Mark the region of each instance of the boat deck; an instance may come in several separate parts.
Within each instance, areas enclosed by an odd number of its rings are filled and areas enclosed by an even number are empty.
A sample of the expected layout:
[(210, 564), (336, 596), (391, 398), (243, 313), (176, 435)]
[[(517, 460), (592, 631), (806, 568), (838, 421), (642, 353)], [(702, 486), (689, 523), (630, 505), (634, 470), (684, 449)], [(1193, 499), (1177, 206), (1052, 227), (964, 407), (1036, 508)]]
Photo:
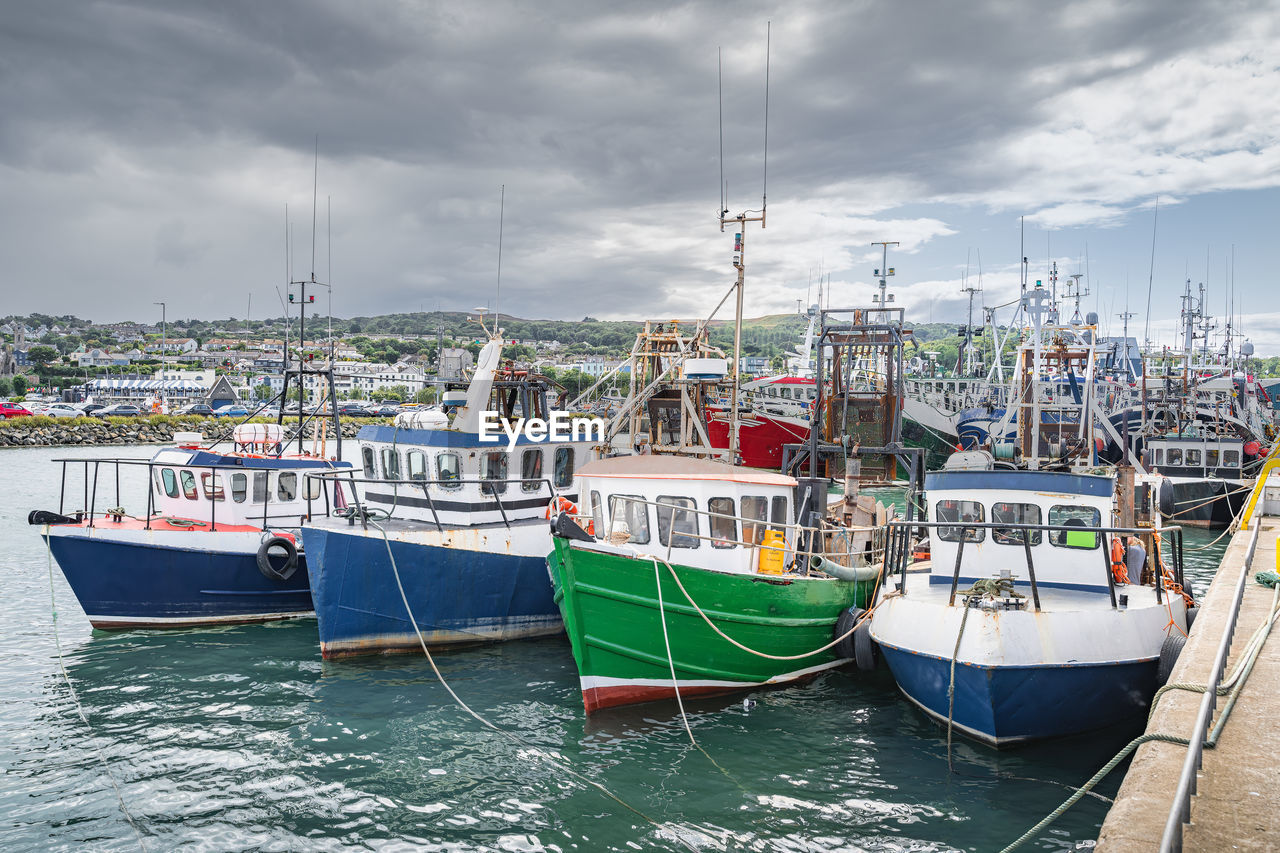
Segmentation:
[[(1183, 850), (1280, 851), (1280, 776), (1275, 769), (1280, 756), (1280, 641), (1272, 633), (1244, 687), (1215, 750), (1206, 748), (1191, 807), (1191, 821), (1183, 832)], [(1140, 746), (1101, 830), (1096, 850), (1100, 853), (1123, 853), (1158, 849), (1186, 753), (1185, 746), (1153, 741)], [(1205, 684), (1225, 626), (1234, 588), (1243, 568), (1251, 531), (1235, 533), (1169, 682)], [(1274, 591), (1254, 581), (1252, 574), (1275, 568), (1280, 517), (1255, 520), (1262, 525), (1228, 659), (1227, 674), (1232, 671), (1248, 640), (1269, 612)], [(1188, 737), (1203, 694), (1178, 690), (1163, 695), (1150, 720), (1146, 731)], [(1215, 716), (1215, 724), (1226, 702), (1221, 697)]]

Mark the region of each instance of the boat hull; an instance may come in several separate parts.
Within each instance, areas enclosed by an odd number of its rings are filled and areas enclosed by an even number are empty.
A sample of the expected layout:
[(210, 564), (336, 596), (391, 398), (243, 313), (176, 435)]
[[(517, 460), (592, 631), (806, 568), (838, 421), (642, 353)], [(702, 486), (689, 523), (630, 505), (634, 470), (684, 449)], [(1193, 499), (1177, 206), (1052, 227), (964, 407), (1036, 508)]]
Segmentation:
[(1219, 529), (1229, 526), (1244, 505), (1248, 495), (1248, 485), (1244, 482), (1215, 479), (1189, 479), (1171, 478), (1174, 512), (1166, 517), (1167, 523), (1204, 528)]
[[(612, 707), (675, 698), (677, 684), (680, 696), (711, 695), (796, 681), (847, 662), (829, 650), (791, 660), (771, 660), (738, 648), (717, 634), (685, 597), (664, 565), (647, 558), (571, 545), (558, 537), (548, 563), (579, 673), (585, 709), (588, 714)], [(850, 606), (865, 606), (874, 582), (718, 572), (684, 566), (672, 566), (689, 596), (719, 629), (745, 647), (778, 656), (802, 655), (831, 643), (839, 614)], [(659, 576), (662, 602), (658, 600)]]
[(259, 570), (256, 556), (264, 535), (260, 530), (181, 531), (132, 527), (115, 529), (107, 522), (96, 525), (47, 525), (41, 533), (94, 629), (181, 628), (266, 621), (314, 615), (305, 557), (299, 552), (297, 568), (285, 582), (268, 578)]
[[(775, 470), (782, 468), (783, 445), (803, 443), (809, 441), (810, 425), (795, 419), (753, 413), (742, 418), (739, 423), (739, 452), (742, 466)], [(708, 419), (706, 426), (711, 447), (726, 450), (729, 446), (729, 422), (726, 414), (720, 413)]]
[[(547, 521), (531, 519), (504, 525), (439, 530), (418, 525), (400, 530), (389, 524), (386, 539), (378, 529), (336, 522), (305, 527), (301, 533), (312, 563), (312, 578), (322, 656), (327, 659), (382, 653), (420, 653), (423, 641), (430, 647), (503, 641), (559, 634), (563, 628), (546, 570), (546, 554), (551, 548)], [(410, 621), (401, 593), (401, 585), (417, 625)]]
[[(994, 747), (1005, 747), (1040, 739), (1068, 735), (1114, 725), (1143, 712), (1156, 688), (1156, 659), (1100, 664), (1037, 666), (984, 666), (958, 661), (955, 670), (955, 705), (951, 717), (956, 730)], [(878, 644), (904, 696), (939, 723), (947, 724), (949, 712), (950, 659), (915, 652), (883, 643)]]

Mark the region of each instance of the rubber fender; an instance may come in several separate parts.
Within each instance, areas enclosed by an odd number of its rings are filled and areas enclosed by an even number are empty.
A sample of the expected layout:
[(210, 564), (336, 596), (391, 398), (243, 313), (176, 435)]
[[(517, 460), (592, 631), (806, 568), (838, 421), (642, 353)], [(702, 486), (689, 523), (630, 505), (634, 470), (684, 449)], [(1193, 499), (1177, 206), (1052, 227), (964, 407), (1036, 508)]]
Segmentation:
[[(278, 536), (271, 536), (262, 542), (256, 554), (256, 562), (261, 573), (270, 580), (287, 581), (296, 572), (298, 565), (298, 553), (295, 544), (288, 539)], [(284, 553), (282, 560), (279, 552), (282, 548)]]
[(1185, 613), (1186, 623), (1186, 627), (1189, 635), (1194, 622), (1198, 614), (1199, 606), (1188, 608)]
[(1157, 493), (1157, 504), (1160, 514), (1167, 518), (1172, 517), (1175, 511), (1174, 497), (1173, 492), (1173, 485), (1166, 477), (1160, 481)]
[[(851, 631), (865, 612), (863, 608), (852, 606), (841, 612), (836, 622), (833, 637), (842, 637)], [(836, 657), (841, 659), (856, 660), (856, 634), (844, 638), (831, 649)]]
[(1187, 639), (1180, 633), (1175, 633), (1168, 636), (1163, 643), (1160, 652), (1157, 669), (1157, 686), (1162, 686), (1166, 684), (1181, 652)]
[(853, 636), (855, 665), (859, 671), (871, 671), (876, 668), (878, 654), (876, 645), (870, 634), (870, 618), (863, 620), (856, 628)]

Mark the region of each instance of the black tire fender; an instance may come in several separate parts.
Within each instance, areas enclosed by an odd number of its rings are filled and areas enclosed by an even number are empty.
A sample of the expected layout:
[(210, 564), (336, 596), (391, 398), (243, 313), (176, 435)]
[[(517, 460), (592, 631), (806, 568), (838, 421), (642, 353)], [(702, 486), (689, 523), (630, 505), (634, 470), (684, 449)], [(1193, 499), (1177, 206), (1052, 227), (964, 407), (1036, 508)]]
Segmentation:
[[(299, 560), (297, 548), (292, 540), (279, 536), (271, 536), (263, 540), (256, 554), (256, 560), (259, 571), (268, 579), (278, 581), (288, 581), (297, 570)], [(281, 561), (280, 549), (284, 552)]]
[(875, 669), (877, 665), (877, 650), (876, 645), (870, 634), (871, 623), (869, 618), (864, 618), (856, 628), (853, 635), (854, 647), (854, 658), (857, 669), (861, 671), (870, 671)]
[(854, 627), (865, 612), (863, 608), (853, 606), (842, 611), (836, 621), (834, 632), (834, 637), (844, 637), (831, 649), (837, 658), (856, 661), (856, 633), (850, 634)]
[(1165, 638), (1161, 648), (1157, 668), (1157, 686), (1164, 686), (1167, 682), (1187, 639), (1180, 633), (1174, 633)]

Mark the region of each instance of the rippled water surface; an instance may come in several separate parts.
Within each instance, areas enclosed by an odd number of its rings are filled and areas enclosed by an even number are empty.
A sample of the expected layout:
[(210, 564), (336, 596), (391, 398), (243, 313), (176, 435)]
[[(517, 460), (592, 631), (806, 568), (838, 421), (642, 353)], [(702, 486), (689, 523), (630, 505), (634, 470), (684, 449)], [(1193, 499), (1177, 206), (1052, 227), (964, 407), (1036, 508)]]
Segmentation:
[[(691, 746), (675, 705), (649, 705), (585, 718), (568, 643), (561, 638), (439, 653), (440, 672), (465, 703), (503, 731), (490, 731), (449, 697), (424, 657), (375, 658), (337, 663), (320, 661), (313, 621), (161, 633), (92, 631), (55, 565), (52, 574), (63, 662), (89, 725), (80, 719), (58, 661), (46, 548), (25, 519), (30, 508), (57, 508), (59, 481), (54, 456), (150, 455), (150, 448), (0, 450), (0, 509), (8, 606), (0, 633), (0, 849), (193, 850), (334, 850), (350, 848), (468, 850), (990, 850), (1006, 845), (1054, 808), (1137, 732), (1138, 725), (1002, 753), (957, 739), (954, 773), (948, 776), (945, 732), (901, 700), (887, 673), (830, 672), (807, 685), (686, 705), (698, 749)], [(1107, 802), (1088, 796), (1027, 849), (1067, 850), (1091, 844), (1106, 813)], [(1212, 574), (1223, 543), (1192, 556), (1200, 590)], [(126, 480), (122, 503), (138, 512), (145, 502)], [(1110, 797), (1121, 781), (1116, 773), (1097, 789)], [(1191, 531), (1188, 545), (1213, 538)]]

